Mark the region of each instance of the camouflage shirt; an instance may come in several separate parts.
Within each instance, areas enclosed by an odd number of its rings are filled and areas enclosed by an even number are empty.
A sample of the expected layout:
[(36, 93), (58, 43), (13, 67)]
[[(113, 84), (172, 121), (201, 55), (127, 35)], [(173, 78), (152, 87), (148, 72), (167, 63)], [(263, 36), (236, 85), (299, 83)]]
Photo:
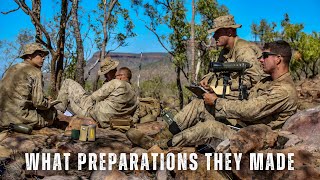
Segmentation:
[[(261, 64), (258, 60), (262, 53), (260, 48), (256, 45), (255, 44), (236, 37), (234, 44), (234, 46), (228, 53), (224, 54), (223, 53), (225, 51), (222, 51), (222, 54), (226, 59), (227, 62), (248, 62), (252, 67), (247, 69), (244, 76), (243, 83), (245, 85), (250, 89), (252, 87), (259, 81), (261, 80), (264, 73)], [(231, 78), (231, 90), (237, 90), (238, 88), (238, 74), (234, 74)]]
[(255, 124), (266, 124), (272, 128), (275, 129), (282, 127), (286, 120), (291, 116), (297, 111), (297, 101), (298, 99), (296, 89), (293, 81), (289, 73), (287, 73), (276, 79), (272, 81), (271, 77), (269, 76), (263, 79), (251, 89), (248, 100), (230, 100), (218, 98), (216, 102), (216, 111), (215, 113), (216, 117), (222, 117), (229, 118), (238, 119), (248, 125)]
[[(255, 44), (236, 37), (235, 39), (233, 48), (229, 50), (229, 49), (226, 48), (222, 49), (222, 50), (219, 56), (219, 61), (222, 62), (245, 62), (250, 63), (251, 67), (245, 70), (243, 80), (242, 78), (243, 85), (247, 85), (245, 86), (250, 90), (256, 83), (262, 79), (262, 78), (267, 76), (263, 71), (261, 64), (258, 60), (262, 53), (261, 49)], [(231, 82), (230, 90), (232, 91), (231, 96), (239, 97), (238, 96), (238, 90), (239, 82), (238, 73), (233, 73), (230, 78), (231, 78), (230, 82)], [(210, 76), (214, 75), (213, 73), (210, 73), (204, 77), (207, 78)], [(218, 84), (222, 86), (222, 79), (220, 79)], [(213, 82), (212, 80), (212, 85), (216, 85), (216, 80), (214, 80)]]
[(130, 83), (118, 79), (114, 79), (104, 84), (101, 88), (89, 95), (93, 102), (94, 106), (90, 110), (90, 114), (94, 119), (98, 120), (102, 127), (106, 127), (110, 117), (114, 116), (118, 116), (133, 115), (137, 107), (138, 103), (136, 93)]
[(48, 110), (49, 108), (48, 100), (44, 97), (43, 88), (42, 75), (41, 70), (33, 66), (29, 62), (25, 61), (9, 68), (3, 78), (0, 82), (0, 111), (2, 111), (0, 119), (0, 127), (7, 127), (10, 123), (21, 124), (38, 125), (43, 123), (40, 122), (44, 122), (44, 118), (39, 114), (39, 111), (44, 110)]

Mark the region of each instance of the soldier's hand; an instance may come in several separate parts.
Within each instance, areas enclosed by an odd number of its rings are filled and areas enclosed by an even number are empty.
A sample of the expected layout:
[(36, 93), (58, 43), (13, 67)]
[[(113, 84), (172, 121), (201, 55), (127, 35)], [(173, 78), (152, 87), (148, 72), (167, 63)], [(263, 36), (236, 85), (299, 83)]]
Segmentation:
[(214, 105), (214, 101), (218, 98), (216, 94), (214, 93), (205, 93), (204, 92), (203, 97), (205, 104), (210, 105)]
[(208, 84), (208, 80), (209, 79), (205, 78), (204, 79), (200, 81), (200, 85), (204, 88), (206, 89), (210, 89), (210, 88)]

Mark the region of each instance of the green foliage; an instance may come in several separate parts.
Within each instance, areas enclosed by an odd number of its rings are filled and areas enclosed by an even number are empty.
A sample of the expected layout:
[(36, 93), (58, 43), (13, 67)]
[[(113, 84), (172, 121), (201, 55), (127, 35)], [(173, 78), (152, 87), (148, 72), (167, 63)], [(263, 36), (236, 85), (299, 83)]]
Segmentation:
[(270, 25), (265, 19), (262, 19), (259, 25), (254, 23), (251, 26), (251, 30), (253, 35), (254, 35), (256, 41), (258, 37), (259, 39), (262, 44), (266, 42), (270, 42), (276, 40), (278, 37), (279, 39), (279, 33), (275, 31), (275, 29), (277, 26), (278, 25), (274, 22), (273, 21)]
[[(111, 10), (110, 16), (107, 22), (107, 32), (108, 36), (106, 40), (109, 47), (108, 51), (112, 51), (118, 48), (118, 47), (122, 47), (127, 46), (126, 42), (128, 38), (131, 38), (136, 36), (137, 35), (133, 32), (134, 24), (131, 18), (127, 9), (123, 8), (119, 1), (115, 4), (115, 6), (112, 10), (108, 9), (107, 10), (107, 14), (109, 10), (110, 12)], [(94, 32), (95, 32), (95, 36), (94, 40), (96, 45), (98, 49), (101, 49), (103, 41), (104, 41), (103, 35), (104, 5), (103, 0), (101, 0), (98, 4), (98, 10), (94, 10), (94, 14), (98, 14), (96, 18), (96, 22), (90, 25)], [(106, 6), (108, 7), (111, 2), (111, 1), (106, 0)], [(122, 31), (118, 31), (118, 29), (122, 29)]]
[(196, 25), (195, 30), (195, 39), (199, 41), (201, 45), (200, 45), (199, 49), (202, 62), (202, 66), (200, 70), (199, 75), (200, 78), (207, 73), (208, 68), (211, 61), (216, 61), (220, 52), (220, 50), (212, 48), (204, 47), (203, 44), (210, 45), (212, 42), (210, 38), (208, 38), (208, 34), (207, 31), (212, 28), (214, 20), (217, 17), (229, 14), (227, 7), (222, 5), (222, 6), (218, 4), (216, 0), (198, 0), (197, 3), (196, 7), (199, 14), (201, 18), (201, 23)]
[(161, 90), (165, 88), (164, 85), (162, 77), (157, 76), (150, 80), (145, 81), (141, 83), (141, 93), (142, 97), (151, 97), (160, 99), (161, 95)]
[(0, 51), (1, 57), (0, 55), (0, 60), (3, 64), (3, 65), (0, 69), (0, 80), (4, 74), (5, 71), (11, 66), (22, 60), (19, 58), (23, 45), (30, 43), (34, 41), (34, 38), (33, 31), (29, 29), (23, 29), (19, 31), (19, 33), (16, 38), (12, 41), (6, 41), (4, 40), (0, 41)]
[(272, 41), (278, 39), (282, 39), (287, 41), (291, 46), (294, 52), (294, 54), (290, 64), (290, 70), (296, 79), (297, 78), (305, 77), (307, 78), (316, 76), (319, 72), (320, 46), (320, 42), (319, 33), (315, 32), (309, 34), (303, 33), (304, 26), (300, 23), (294, 24), (290, 22), (290, 18), (288, 14), (284, 14), (284, 19), (280, 22), (282, 29), (281, 31), (276, 31), (275, 28), (277, 26), (276, 23), (268, 24), (266, 20), (261, 20), (259, 25), (253, 23), (251, 27), (252, 33), (255, 37), (258, 37), (261, 43)]
[(73, 79), (74, 81), (75, 77), (76, 67), (77, 62), (77, 58), (73, 56), (71, 58), (71, 62), (67, 65), (64, 71), (64, 75), (65, 79)]
[(213, 26), (213, 20), (218, 17), (221, 16), (229, 14), (227, 7), (222, 5), (223, 6), (218, 5), (217, 1), (215, 0), (198, 0), (197, 3), (196, 8), (199, 13), (200, 13), (202, 21), (201, 22), (201, 26), (207, 30)]
[(312, 77), (316, 76), (319, 72), (319, 67), (318, 69), (320, 57), (320, 44), (319, 33), (314, 32), (311, 34), (301, 33), (301, 36), (298, 42), (296, 42), (297, 46), (297, 50), (301, 53), (301, 59), (303, 66), (303, 70), (307, 78), (308, 77)]
[[(172, 82), (168, 83), (165, 83), (162, 78), (163, 77), (157, 76), (153, 78), (142, 82), (140, 87), (141, 89), (141, 97), (151, 97), (165, 101), (169, 101), (170, 98), (174, 98), (178, 97), (178, 89), (176, 83)], [(192, 93), (188, 90), (185, 88), (183, 88), (184, 102), (187, 102), (188, 98), (192, 96)], [(178, 102), (176, 102), (175, 106), (178, 107)]]

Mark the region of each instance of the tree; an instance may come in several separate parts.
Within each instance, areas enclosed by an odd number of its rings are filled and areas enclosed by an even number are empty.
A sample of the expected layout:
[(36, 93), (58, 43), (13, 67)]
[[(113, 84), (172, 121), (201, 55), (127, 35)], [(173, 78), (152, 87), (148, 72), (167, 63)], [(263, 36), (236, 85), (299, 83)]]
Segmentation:
[(320, 50), (320, 33), (313, 32), (312, 34), (307, 34), (303, 32), (302, 32), (299, 40), (297, 43), (297, 51), (301, 54), (300, 59), (296, 59), (302, 61), (302, 63), (300, 67), (302, 67), (302, 70), (307, 78), (312, 78), (316, 76), (319, 72), (319, 68)]
[(40, 29), (44, 36), (44, 37), (36, 33), (35, 39), (46, 47), (49, 51), (52, 57), (51, 62), (50, 68), (51, 74), (51, 94), (56, 97), (57, 91), (60, 87), (63, 71), (65, 39), (66, 29), (66, 25), (68, 20), (70, 16), (68, 9), (68, 0), (62, 0), (60, 6), (61, 7), (60, 12), (60, 20), (58, 34), (58, 40), (56, 45), (56, 49), (54, 49), (50, 35), (44, 25), (41, 23), (39, 15), (41, 11), (41, 0), (33, 0), (31, 4), (37, 7), (31, 8), (35, 11), (32, 11), (30, 7), (26, 4), (24, 0), (14, 0), (19, 7), (25, 12), (25, 14), (29, 16), (36, 29)]
[(200, 77), (208, 73), (208, 69), (210, 61), (216, 61), (219, 55), (220, 51), (213, 43), (212, 35), (208, 35), (207, 31), (213, 27), (214, 23), (214, 19), (220, 16), (226, 15), (229, 14), (227, 7), (223, 5), (219, 5), (216, 0), (198, 0), (196, 5), (197, 11), (199, 14), (201, 18), (201, 23), (197, 25), (196, 26), (196, 38), (199, 42), (198, 49), (200, 52), (200, 56), (199, 61), (202, 61), (201, 66)]
[(270, 25), (265, 19), (262, 19), (259, 25), (254, 23), (251, 26), (251, 31), (252, 33), (255, 37), (255, 41), (257, 40), (257, 36), (259, 38), (261, 45), (265, 43), (266, 42), (270, 42), (275, 40), (279, 38), (279, 36), (278, 32), (275, 31), (275, 29), (277, 26), (278, 25), (274, 22), (273, 21)]
[(290, 70), (294, 75), (295, 78), (301, 79), (302, 77), (311, 78), (316, 76), (319, 72), (319, 68), (320, 48), (319, 50), (320, 44), (319, 33), (315, 32), (308, 34), (303, 32), (304, 27), (303, 24), (299, 23), (294, 24), (290, 22), (290, 16), (286, 13), (283, 20), (281, 21), (282, 31), (279, 32), (275, 31), (276, 23), (273, 22), (271, 26), (264, 20), (260, 20), (260, 25), (252, 24), (251, 28), (254, 35), (258, 35), (259, 38), (262, 43), (265, 42), (273, 41), (277, 39), (282, 39), (287, 41), (293, 49), (294, 53), (293, 57), (290, 64)]
[[(189, 78), (184, 69), (186, 67), (187, 61), (186, 52), (188, 40), (190, 39), (190, 26), (186, 20), (186, 10), (184, 5), (184, 1), (180, 0), (155, 0), (151, 2), (138, 1), (134, 1), (137, 15), (139, 16), (139, 12), (140, 8), (143, 8), (144, 15), (148, 17), (148, 19), (139, 19), (145, 23), (145, 27), (153, 33), (157, 38), (159, 42), (162, 46), (171, 56), (171, 62), (175, 65), (176, 69), (176, 82), (179, 94), (180, 108), (184, 107), (183, 106), (183, 95), (181, 81), (180, 77), (181, 71), (187, 80)], [(167, 28), (171, 30), (171, 32), (167, 34), (161, 34), (158, 30), (162, 28)], [(166, 42), (170, 43), (170, 47), (166, 46)]]
[(20, 31), (15, 40), (10, 42), (8, 41), (0, 41), (0, 52), (2, 56), (1, 55), (0, 60), (4, 65), (3, 69), (0, 70), (1, 74), (0, 75), (0, 79), (2, 78), (7, 69), (11, 67), (14, 63), (19, 62), (19, 60), (21, 60), (19, 56), (21, 55), (22, 47), (26, 44), (30, 43), (35, 40), (34, 39), (34, 38), (32, 30), (28, 29), (24, 29)]
[[(194, 17), (197, 11), (200, 12), (202, 20), (200, 25), (196, 25), (194, 21), (194, 41), (191, 37), (193, 30), (190, 31), (193, 22), (189, 23), (186, 19), (187, 10), (186, 10), (184, 1), (180, 0), (155, 0), (152, 2), (146, 2), (136, 1), (136, 11), (139, 16), (139, 7), (143, 8), (144, 15), (148, 17), (148, 20), (144, 19), (139, 19), (145, 23), (145, 27), (155, 35), (162, 46), (171, 56), (171, 60), (176, 68), (176, 75), (177, 79), (176, 82), (179, 94), (180, 108), (183, 108), (183, 98), (182, 87), (180, 77), (181, 72), (190, 82), (195, 82), (198, 80), (193, 78), (195, 77), (194, 72), (196, 62), (191, 60), (191, 66), (189, 66), (186, 54), (188, 47), (191, 43), (191, 48), (196, 47), (199, 49), (199, 44), (208, 40), (207, 30), (212, 27), (214, 18), (224, 15), (228, 12), (225, 6), (219, 6), (215, 0), (198, 0), (194, 8)], [(201, 59), (204, 58), (209, 61), (209, 48), (206, 47), (201, 49)], [(168, 28), (170, 33), (163, 33), (163, 28)], [(195, 50), (192, 50), (191, 56), (195, 58)]]
[(190, 81), (191, 83), (195, 83), (196, 79), (195, 78), (195, 0), (192, 0), (192, 11), (191, 28), (191, 35), (190, 39), (191, 45), (191, 64), (190, 73), (191, 71)]
[(81, 36), (78, 17), (78, 7), (79, 1), (77, 0), (73, 0), (72, 3), (72, 11), (71, 9), (72, 17), (72, 23), (74, 31), (74, 34), (76, 41), (77, 48), (76, 49), (77, 58), (76, 62), (75, 79), (80, 85), (84, 87), (85, 83), (84, 76), (84, 64), (85, 66), (84, 53), (83, 42)]
[(251, 31), (254, 36), (254, 41), (257, 42), (257, 39), (259, 32), (257, 24), (252, 23), (254, 24), (251, 25)]
[[(99, 12), (95, 11), (95, 13), (101, 13), (96, 19), (99, 24), (93, 25), (94, 29), (96, 33), (96, 37), (95, 41), (100, 52), (100, 57), (99, 61), (101, 61), (105, 58), (106, 54), (108, 54), (113, 51), (121, 47), (127, 46), (126, 40), (129, 38), (136, 36), (136, 35), (133, 31), (134, 25), (129, 15), (129, 11), (121, 6), (120, 2), (117, 0), (102, 0), (98, 5)], [(99, 77), (97, 73), (94, 79), (93, 86), (93, 90), (97, 89)], [(121, 31), (121, 32), (115, 30), (120, 27), (119, 20), (122, 18), (124, 24), (122, 28), (126, 32)], [(110, 50), (106, 51), (108, 45), (110, 45)]]

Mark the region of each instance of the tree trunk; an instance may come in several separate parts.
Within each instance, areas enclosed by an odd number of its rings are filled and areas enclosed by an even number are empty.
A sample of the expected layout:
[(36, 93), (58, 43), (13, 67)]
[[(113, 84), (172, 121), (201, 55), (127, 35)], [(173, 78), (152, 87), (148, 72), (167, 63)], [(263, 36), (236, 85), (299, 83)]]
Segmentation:
[[(41, 5), (41, 0), (32, 0), (32, 11), (35, 16), (38, 20), (40, 23), (40, 19)], [(41, 39), (42, 33), (40, 27), (39, 29), (39, 25), (38, 27), (35, 22), (32, 20), (33, 25), (35, 26), (36, 32), (36, 39), (35, 37), (36, 42), (40, 43), (38, 42), (40, 42), (39, 39)]]
[(56, 80), (53, 85), (55, 85), (55, 87), (53, 90), (53, 95), (55, 98), (57, 94), (57, 90), (59, 90), (61, 84), (63, 72), (63, 66), (65, 39), (66, 29), (66, 25), (68, 18), (67, 14), (68, 10), (68, 0), (62, 0), (61, 5), (61, 15), (59, 31), (58, 35), (59, 39), (58, 39), (56, 55), (57, 55), (56, 64), (56, 71), (51, 71), (51, 73), (55, 73), (55, 76)]
[(78, 5), (79, 1), (77, 0), (73, 0), (72, 5), (72, 22), (74, 30), (74, 35), (76, 39), (77, 51), (77, 60), (75, 76), (75, 79), (83, 88), (85, 84), (84, 77), (84, 63), (85, 65), (84, 56), (83, 44), (82, 40), (81, 35), (78, 18)]
[(57, 96), (56, 95), (56, 72), (55, 74), (56, 70), (56, 65), (55, 67), (58, 57), (54, 51), (52, 49), (51, 54), (52, 57), (51, 62), (50, 69), (51, 73), (50, 80), (50, 92), (49, 94), (53, 97)]
[[(108, 41), (107, 26), (107, 4), (106, 0), (104, 0), (104, 13), (103, 30), (103, 38), (102, 45), (100, 53), (100, 65), (103, 61), (105, 57), (105, 55), (106, 45)], [(98, 74), (97, 74), (95, 78), (94, 77), (93, 86), (93, 91), (97, 90), (98, 86), (98, 82), (100, 78)]]
[[(108, 40), (107, 25), (109, 21), (111, 13), (115, 5), (118, 0), (111, 0), (108, 4), (108, 8), (107, 5), (107, 0), (103, 0), (104, 6), (104, 14), (103, 29), (103, 33), (104, 35), (101, 49), (100, 56), (100, 62), (102, 62), (104, 60), (105, 56), (106, 48), (108, 41)], [(93, 91), (97, 90), (99, 78), (99, 77), (98, 73), (95, 78), (94, 76), (93, 87)]]
[[(64, 47), (65, 42), (65, 38), (66, 24), (68, 20), (68, 0), (62, 0), (61, 5), (61, 16), (59, 29), (58, 36), (57, 46), (57, 50), (54, 50), (51, 43), (51, 39), (49, 34), (41, 23), (40, 20), (41, 0), (32, 0), (32, 7), (33, 5), (32, 11), (26, 4), (25, 0), (14, 0), (19, 7), (31, 18), (31, 20), (35, 27), (37, 33), (36, 35), (37, 41), (46, 47), (50, 52), (52, 56), (51, 64), (50, 68), (51, 74), (50, 80), (51, 90), (51, 94), (54, 98), (57, 94), (57, 90), (59, 89), (61, 82), (63, 70)], [(45, 40), (41, 35), (43, 34), (45, 36)]]
[(195, 36), (194, 38), (195, 34), (195, 28), (194, 30), (195, 24), (195, 4), (194, 0), (192, 0), (192, 11), (191, 28), (191, 66), (190, 75), (191, 73), (190, 78), (190, 83), (192, 83), (196, 82), (195, 77)]
[(178, 90), (179, 98), (179, 106), (180, 110), (182, 109), (184, 104), (182, 87), (180, 77), (181, 69), (178, 67), (176, 67), (176, 73), (177, 77), (176, 78), (176, 82)]
[(312, 78), (314, 78), (318, 73), (318, 71), (317, 66), (318, 68), (317, 64), (318, 60), (317, 60), (313, 62), (312, 65)]

